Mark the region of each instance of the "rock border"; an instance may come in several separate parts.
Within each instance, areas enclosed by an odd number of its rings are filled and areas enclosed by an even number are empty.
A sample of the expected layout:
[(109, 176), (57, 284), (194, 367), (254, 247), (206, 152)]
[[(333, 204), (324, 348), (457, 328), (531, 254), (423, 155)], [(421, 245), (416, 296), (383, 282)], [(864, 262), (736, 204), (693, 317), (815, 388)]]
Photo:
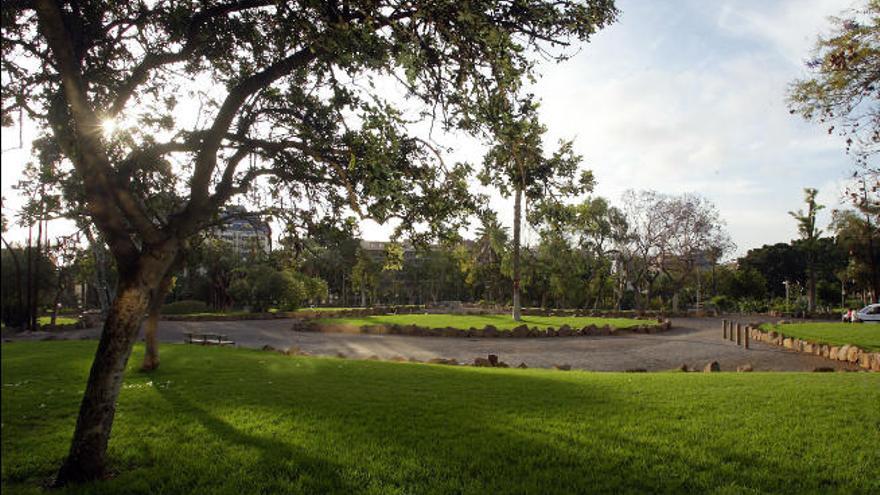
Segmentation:
[(795, 337), (787, 336), (783, 333), (772, 330), (768, 331), (749, 324), (746, 329), (751, 339), (802, 353), (816, 355), (830, 360), (857, 364), (864, 369), (880, 373), (880, 352), (874, 352), (862, 349), (857, 346), (848, 344), (840, 345), (823, 344)]
[(425, 310), (408, 307), (382, 307), (380, 308), (355, 308), (330, 311), (312, 311), (308, 310), (280, 311), (273, 313), (250, 313), (219, 315), (212, 314), (208, 315), (161, 315), (161, 320), (172, 321), (235, 321), (258, 320), (287, 319), (294, 319), (311, 320), (316, 319), (373, 316), (395, 314), (421, 313)]
[(600, 327), (593, 324), (578, 328), (565, 325), (543, 329), (521, 325), (510, 330), (499, 330), (496, 326), (488, 325), (483, 328), (474, 328), (464, 329), (451, 327), (437, 328), (414, 325), (368, 325), (360, 326), (344, 324), (322, 323), (306, 320), (295, 321), (291, 328), (293, 331), (306, 332), (339, 333), (383, 335), (399, 335), (423, 337), (478, 338), (536, 338), (590, 336), (609, 336), (627, 333), (637, 333), (650, 334), (662, 332), (672, 328), (671, 321), (667, 319), (654, 323), (619, 329), (608, 325)]

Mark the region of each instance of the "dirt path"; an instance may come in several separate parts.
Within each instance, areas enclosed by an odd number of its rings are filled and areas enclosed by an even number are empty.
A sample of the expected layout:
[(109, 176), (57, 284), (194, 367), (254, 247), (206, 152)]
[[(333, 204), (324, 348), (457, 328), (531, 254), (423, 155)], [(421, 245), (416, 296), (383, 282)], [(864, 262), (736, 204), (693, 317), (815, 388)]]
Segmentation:
[[(682, 364), (701, 369), (709, 361), (719, 361), (722, 370), (733, 371), (740, 365), (751, 364), (756, 371), (809, 371), (816, 367), (858, 369), (854, 366), (798, 353), (756, 342), (747, 350), (721, 338), (721, 320), (712, 318), (673, 319), (673, 330), (659, 334), (634, 334), (610, 337), (581, 337), (534, 339), (466, 339), (456, 338), (306, 333), (290, 331), (291, 320), (274, 320), (211, 322), (160, 322), (159, 332), (162, 342), (183, 342), (184, 332), (205, 332), (226, 334), (240, 346), (258, 348), (267, 345), (282, 349), (294, 346), (312, 354), (333, 355), (340, 353), (353, 358), (366, 358), (374, 355), (386, 359), (398, 356), (423, 360), (434, 358), (454, 358), (461, 362), (472, 362), (475, 357), (495, 354), (512, 366), (523, 362), (530, 367), (550, 367), (556, 364), (570, 364), (573, 368), (600, 371), (619, 371), (642, 368), (651, 371), (675, 369)], [(63, 339), (95, 338), (99, 332), (95, 329), (65, 332)], [(38, 332), (28, 336), (20, 336), (14, 340), (39, 340), (49, 334)]]

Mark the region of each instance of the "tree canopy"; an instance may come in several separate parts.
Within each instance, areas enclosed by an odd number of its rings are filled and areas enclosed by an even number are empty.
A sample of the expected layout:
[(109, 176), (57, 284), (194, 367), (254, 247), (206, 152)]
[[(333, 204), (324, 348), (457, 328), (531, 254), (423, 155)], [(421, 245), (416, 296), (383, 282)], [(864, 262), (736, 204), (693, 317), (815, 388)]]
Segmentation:
[(869, 166), (869, 158), (880, 151), (880, 0), (869, 0), (863, 8), (850, 10), (837, 17), (831, 17), (832, 33), (827, 37), (819, 37), (816, 43), (813, 56), (807, 61), (809, 76), (795, 81), (789, 89), (789, 103), (791, 112), (826, 125), (829, 133), (837, 132), (846, 138), (847, 151), (853, 153), (858, 162), (869, 167), (875, 175), (878, 170), (876, 165)]

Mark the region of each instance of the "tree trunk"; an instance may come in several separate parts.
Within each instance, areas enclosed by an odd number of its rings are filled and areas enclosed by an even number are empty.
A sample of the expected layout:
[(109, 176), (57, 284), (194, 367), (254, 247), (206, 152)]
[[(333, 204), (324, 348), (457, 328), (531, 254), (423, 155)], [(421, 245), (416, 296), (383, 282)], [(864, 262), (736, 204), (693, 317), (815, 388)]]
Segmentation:
[(814, 263), (811, 259), (808, 277), (808, 312), (811, 313), (815, 312), (816, 308), (816, 283), (815, 270), (813, 266)]
[(98, 300), (102, 313), (106, 315), (109, 311), (110, 301), (108, 286), (107, 275), (106, 257), (102, 246), (99, 245), (98, 241), (88, 228), (84, 230), (91, 246), (95, 262), (95, 287)]
[(515, 191), (514, 208), (513, 245), (512, 259), (513, 277), (513, 305), (512, 314), (514, 321), (521, 321), (520, 283), (520, 234), (522, 189), (518, 184)]
[(136, 277), (131, 280), (121, 280), (117, 295), (108, 312), (82, 401), (69, 454), (56, 477), (55, 486), (100, 479), (105, 476), (107, 446), (115, 413), (117, 398), (122, 384), (124, 372), (145, 311), (148, 305), (150, 288)]
[(38, 316), (40, 303), (39, 299), (40, 293), (40, 269), (42, 254), (43, 219), (37, 219), (38, 229), (36, 252), (36, 258), (34, 263), (33, 282), (32, 290), (33, 294), (32, 305), (30, 309), (30, 314), (31, 328), (35, 330), (38, 329)]
[(80, 408), (69, 454), (58, 472), (54, 485), (58, 486), (100, 479), (106, 475), (106, 453), (118, 397), (128, 360), (145, 314), (165, 278), (169, 277), (180, 250), (180, 246), (169, 242), (151, 251), (139, 253), (135, 260), (121, 260), (117, 266), (136, 267), (130, 271), (120, 271), (113, 301), (107, 314)]
[(36, 330), (32, 327), (31, 314), (33, 291), (32, 292), (33, 282), (33, 257), (32, 240), (33, 226), (31, 223), (28, 227), (28, 235), (26, 257), (26, 289), (25, 328), (28, 330)]
[(157, 329), (162, 306), (167, 295), (171, 288), (171, 283), (172, 279), (170, 275), (164, 278), (161, 283), (159, 288), (150, 299), (147, 318), (144, 325), (145, 353), (141, 369), (145, 371), (151, 371), (159, 368), (159, 347)]

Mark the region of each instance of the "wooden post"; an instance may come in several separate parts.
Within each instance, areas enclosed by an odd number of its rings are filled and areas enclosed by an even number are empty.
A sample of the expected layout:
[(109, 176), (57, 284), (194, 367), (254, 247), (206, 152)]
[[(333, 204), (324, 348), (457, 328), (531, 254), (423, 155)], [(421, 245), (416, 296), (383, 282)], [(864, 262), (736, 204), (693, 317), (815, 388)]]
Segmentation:
[(736, 343), (737, 345), (741, 345), (742, 339), (741, 333), (742, 331), (742, 327), (740, 323), (736, 323)]
[(745, 328), (744, 343), (744, 345), (745, 349), (749, 349), (749, 344), (751, 328), (748, 324)]
[(728, 322), (725, 318), (723, 321), (722, 319), (723, 339), (726, 340), (727, 338), (728, 326)]
[(729, 325), (728, 339), (732, 342), (736, 341), (735, 340), (734, 335), (735, 327), (735, 323), (731, 321)]

